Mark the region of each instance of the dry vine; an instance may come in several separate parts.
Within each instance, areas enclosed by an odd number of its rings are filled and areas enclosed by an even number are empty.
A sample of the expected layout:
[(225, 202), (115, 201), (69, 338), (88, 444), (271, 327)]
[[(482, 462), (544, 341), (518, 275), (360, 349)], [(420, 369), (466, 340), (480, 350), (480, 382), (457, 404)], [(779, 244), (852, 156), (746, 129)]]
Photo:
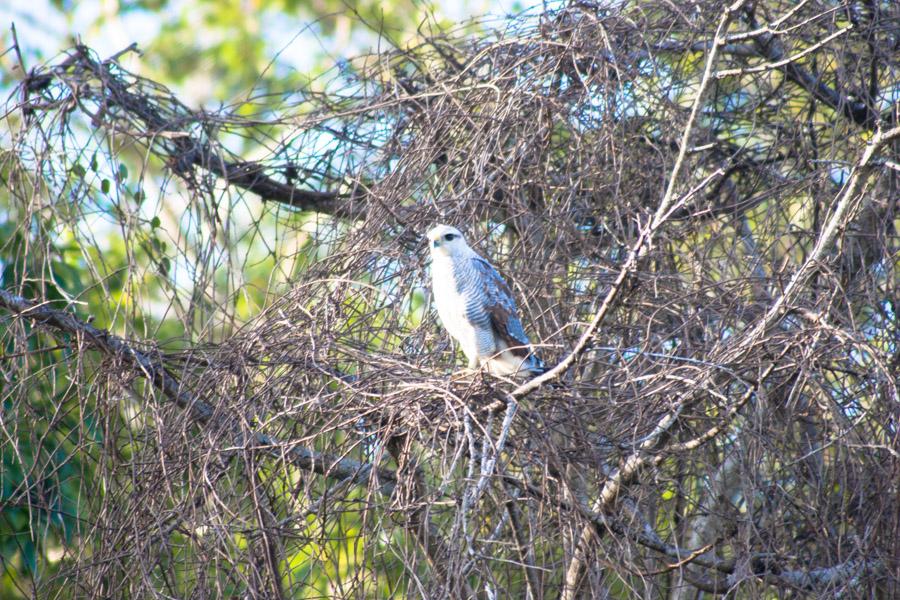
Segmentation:
[[(615, 9), (582, 2), (470, 38), (442, 34), (413, 48), (384, 52), (275, 103), (258, 103), (259, 112), (192, 111), (167, 89), (77, 46), (59, 61), (30, 71), (7, 106), (12, 142), (1, 161), (13, 227), (2, 244), (0, 448), (30, 474), (1, 500), (49, 516), (64, 494), (77, 494), (78, 526), (63, 536), (64, 557), (55, 575), (31, 580), (37, 596), (75, 589), (76, 596), (576, 598), (788, 595), (890, 597), (900, 590), (900, 497), (898, 273), (900, 10), (894, 3), (739, 2), (625, 3)], [(423, 233), (434, 222), (456, 223), (508, 276), (550, 372), (527, 383), (450, 377), (458, 362), (429, 305)], [(69, 244), (90, 281), (75, 295), (60, 279), (60, 245)], [(128, 263), (124, 273), (111, 269), (94, 234), (104, 228), (120, 237)], [(247, 287), (262, 264), (267, 271), (263, 306), (254, 306)], [(59, 453), (91, 465), (63, 482)], [(138, 178), (116, 167), (121, 156), (144, 166)], [(20, 455), (26, 438), (36, 455)]]

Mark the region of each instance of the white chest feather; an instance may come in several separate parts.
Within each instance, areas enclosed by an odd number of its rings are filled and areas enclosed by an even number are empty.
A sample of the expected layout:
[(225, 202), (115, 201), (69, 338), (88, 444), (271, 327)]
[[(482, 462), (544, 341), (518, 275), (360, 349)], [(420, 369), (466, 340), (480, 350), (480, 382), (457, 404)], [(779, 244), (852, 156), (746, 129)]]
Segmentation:
[(465, 346), (467, 341), (473, 334), (472, 327), (466, 318), (466, 303), (464, 295), (459, 292), (455, 270), (449, 259), (435, 259), (432, 268), (432, 284), (435, 306), (444, 326), (452, 336)]
[[(465, 245), (448, 248), (435, 238), (432, 251), (432, 286), (434, 303), (443, 326), (456, 341), (469, 360), (469, 369), (476, 369), (480, 364), (496, 375), (518, 375), (538, 370), (540, 361), (521, 349), (530, 344), (516, 313), (515, 305), (508, 287), (494, 268)], [(453, 237), (446, 237), (447, 242), (453, 242)]]

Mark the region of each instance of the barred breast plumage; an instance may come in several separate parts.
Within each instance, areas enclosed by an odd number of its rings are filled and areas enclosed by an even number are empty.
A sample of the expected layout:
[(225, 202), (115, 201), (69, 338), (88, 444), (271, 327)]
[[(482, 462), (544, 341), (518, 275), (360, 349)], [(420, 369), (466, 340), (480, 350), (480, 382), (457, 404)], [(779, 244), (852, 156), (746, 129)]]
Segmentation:
[(543, 372), (543, 365), (532, 351), (529, 340), (518, 317), (515, 303), (510, 290), (505, 281), (492, 266), (469, 247), (454, 227), (438, 226), (429, 231), (432, 259), (432, 283), (435, 305), (444, 326), (453, 338), (457, 340), (469, 360), (469, 368), (474, 369), (484, 364), (492, 374), (501, 375), (537, 374)]

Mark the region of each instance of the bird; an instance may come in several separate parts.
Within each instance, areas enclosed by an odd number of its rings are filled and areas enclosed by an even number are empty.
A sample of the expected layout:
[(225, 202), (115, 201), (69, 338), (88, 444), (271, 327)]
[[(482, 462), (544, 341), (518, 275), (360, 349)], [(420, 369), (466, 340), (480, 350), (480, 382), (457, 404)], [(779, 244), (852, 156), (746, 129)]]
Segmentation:
[(535, 353), (522, 325), (510, 288), (495, 268), (468, 245), (458, 228), (438, 223), (427, 232), (432, 265), (431, 271), (434, 302), (443, 326), (459, 344), (468, 361), (468, 369), (474, 371), (484, 366), (490, 374), (502, 377), (507, 376), (524, 377), (541, 375), (547, 369)]

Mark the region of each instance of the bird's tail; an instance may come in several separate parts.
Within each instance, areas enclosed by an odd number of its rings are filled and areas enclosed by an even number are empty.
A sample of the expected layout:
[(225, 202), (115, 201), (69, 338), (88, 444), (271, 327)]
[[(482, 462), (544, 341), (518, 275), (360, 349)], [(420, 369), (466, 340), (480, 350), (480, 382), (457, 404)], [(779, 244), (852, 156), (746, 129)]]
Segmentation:
[(527, 360), (527, 364), (525, 366), (531, 378), (539, 376), (545, 373), (549, 370), (542, 360), (535, 354), (530, 354)]

